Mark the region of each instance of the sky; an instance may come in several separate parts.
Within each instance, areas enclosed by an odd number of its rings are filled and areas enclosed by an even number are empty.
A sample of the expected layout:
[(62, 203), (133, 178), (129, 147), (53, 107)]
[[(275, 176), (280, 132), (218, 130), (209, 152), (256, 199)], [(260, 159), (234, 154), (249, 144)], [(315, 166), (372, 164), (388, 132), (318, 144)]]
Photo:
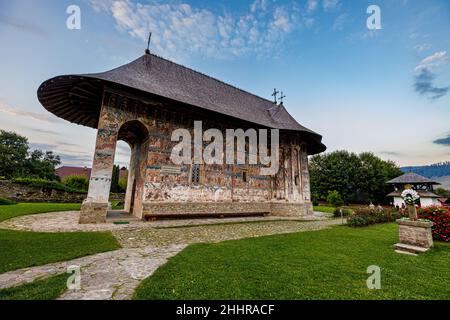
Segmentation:
[[(109, 70), (129, 62), (142, 55), (146, 47), (149, 30), (153, 33), (150, 50), (154, 53), (271, 100), (273, 88), (284, 91), (286, 109), (303, 125), (321, 134), (328, 151), (347, 150), (358, 153), (369, 151), (387, 160), (394, 160), (399, 166), (423, 165), (450, 160), (450, 2), (446, 0), (303, 0), (299, 1), (281, 0), (150, 1), (142, 0), (16, 0), (0, 2), (0, 129), (16, 132), (27, 137), (32, 148), (54, 151), (61, 156), (64, 165), (91, 166), (95, 144), (96, 131), (55, 117), (44, 109), (37, 99), (36, 90), (42, 82), (57, 75), (93, 73)], [(377, 5), (380, 9), (381, 29), (369, 30), (366, 22), (373, 12), (367, 13), (369, 5)], [(81, 15), (80, 29), (69, 29), (66, 22), (70, 15), (67, 10), (70, 5), (79, 6)], [(129, 149), (125, 143), (119, 143), (115, 162), (127, 166)]]

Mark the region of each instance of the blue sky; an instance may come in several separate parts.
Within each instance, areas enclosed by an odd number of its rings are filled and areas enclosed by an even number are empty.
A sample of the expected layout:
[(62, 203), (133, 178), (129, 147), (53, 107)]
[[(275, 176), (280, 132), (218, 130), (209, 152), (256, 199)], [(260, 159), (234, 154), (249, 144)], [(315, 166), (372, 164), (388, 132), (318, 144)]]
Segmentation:
[[(17, 0), (0, 2), (0, 128), (15, 131), (28, 137), (34, 147), (53, 150), (62, 155), (64, 164), (90, 165), (95, 143), (95, 130), (68, 123), (49, 114), (39, 103), (35, 92), (42, 81), (57, 75), (98, 72), (108, 70), (128, 62), (143, 54), (149, 29), (153, 32), (152, 51), (157, 54), (269, 99), (274, 86), (286, 93), (285, 106), (300, 123), (322, 134), (329, 151), (343, 149), (357, 152), (371, 151), (383, 158), (394, 160), (400, 165), (419, 165), (450, 160), (450, 2), (443, 0), (374, 0), (370, 1), (332, 0), (183, 1), (105, 0)], [(381, 8), (382, 30), (367, 30), (367, 7), (373, 3)], [(81, 9), (81, 30), (69, 30), (66, 26), (68, 5), (78, 5)], [(127, 162), (127, 148), (121, 143), (117, 159), (122, 165)]]

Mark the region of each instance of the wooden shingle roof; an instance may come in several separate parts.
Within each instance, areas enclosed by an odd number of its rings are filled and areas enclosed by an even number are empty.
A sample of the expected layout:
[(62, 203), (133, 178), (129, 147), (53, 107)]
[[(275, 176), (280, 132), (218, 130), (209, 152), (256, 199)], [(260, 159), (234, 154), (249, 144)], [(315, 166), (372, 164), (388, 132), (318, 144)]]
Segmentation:
[[(423, 198), (438, 198), (443, 197), (438, 195), (430, 191), (417, 191), (420, 197)], [(389, 197), (401, 197), (402, 192), (400, 191), (393, 191), (386, 196)]]
[(402, 175), (387, 182), (389, 184), (432, 184), (437, 185), (440, 183), (431, 180), (427, 178), (412, 172), (410, 172)]
[(54, 114), (71, 122), (95, 128), (97, 127), (104, 85), (110, 85), (119, 86), (123, 89), (133, 90), (178, 102), (192, 107), (201, 108), (255, 124), (264, 127), (298, 132), (304, 137), (308, 144), (308, 154), (316, 154), (326, 150), (325, 145), (321, 142), (322, 136), (299, 124), (287, 111), (283, 105), (276, 106), (273, 102), (250, 93), (188, 68), (152, 54), (146, 54), (132, 62), (107, 72), (94, 74), (59, 76), (44, 82), (38, 90), (38, 99), (46, 109)]

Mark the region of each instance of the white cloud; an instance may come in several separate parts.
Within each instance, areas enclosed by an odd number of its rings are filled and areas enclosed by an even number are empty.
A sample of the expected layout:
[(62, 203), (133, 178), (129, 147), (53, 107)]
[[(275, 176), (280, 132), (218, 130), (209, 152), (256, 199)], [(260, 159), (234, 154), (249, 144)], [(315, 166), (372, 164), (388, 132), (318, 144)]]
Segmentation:
[(239, 16), (234, 16), (226, 12), (217, 14), (205, 9), (197, 8), (185, 3), (176, 3), (164, 4), (157, 2), (144, 3), (128, 0), (88, 0), (95, 11), (109, 13), (114, 19), (118, 29), (144, 41), (147, 39), (149, 30), (153, 32), (152, 41), (152, 51), (171, 57), (175, 57), (181, 52), (188, 51), (208, 56), (222, 57), (249, 54), (264, 54), (273, 53), (288, 35), (301, 26), (300, 19), (300, 11), (295, 3), (283, 5), (276, 5), (273, 1), (265, 0), (256, 0), (248, 7), (248, 12)]
[(17, 107), (11, 107), (5, 104), (0, 102), (0, 112), (11, 115), (16, 116), (28, 117), (31, 118), (35, 120), (47, 122), (54, 122), (56, 118), (52, 115), (51, 114), (47, 114), (31, 112), (28, 111)]
[(251, 12), (254, 13), (258, 11), (258, 10), (265, 11), (267, 10), (267, 0), (255, 0), (250, 7)]
[(425, 58), (415, 67), (415, 71), (428, 70), (430, 70), (434, 68), (447, 63), (449, 59), (449, 58), (446, 51), (439, 51)]
[(332, 27), (332, 30), (337, 31), (341, 31), (343, 30), (346, 23), (348, 19), (348, 14), (344, 13), (344, 14), (339, 15), (335, 20)]
[(316, 10), (317, 9), (319, 0), (308, 0), (306, 7), (306, 8), (308, 12), (312, 12)]
[(328, 11), (337, 8), (337, 7), (339, 4), (339, 0), (323, 0), (323, 2), (322, 4), (325, 11)]
[(419, 53), (424, 52), (422, 51), (426, 51), (432, 48), (432, 45), (428, 43), (422, 43), (424, 44), (419, 44), (415, 46), (414, 47), (415, 50)]

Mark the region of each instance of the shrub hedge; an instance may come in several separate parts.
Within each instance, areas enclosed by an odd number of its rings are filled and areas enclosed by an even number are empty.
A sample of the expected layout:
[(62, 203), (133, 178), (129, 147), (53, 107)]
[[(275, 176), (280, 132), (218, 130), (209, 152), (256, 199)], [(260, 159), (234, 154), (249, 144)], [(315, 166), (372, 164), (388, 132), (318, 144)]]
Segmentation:
[(444, 207), (438, 207), (434, 206), (432, 207), (422, 208), (418, 210), (418, 217), (421, 219), (425, 219), (429, 220), (433, 222), (432, 233), (435, 240), (450, 242), (450, 210)]
[(87, 191), (89, 186), (89, 181), (87, 177), (83, 175), (70, 175), (63, 179), (63, 184), (72, 189), (84, 191)]
[(347, 222), (348, 226), (353, 227), (362, 227), (374, 224), (380, 223), (393, 222), (402, 217), (402, 214), (398, 211), (394, 209), (390, 210), (379, 210), (367, 208), (357, 208), (354, 213), (347, 218)]
[(3, 198), (0, 198), (0, 205), (14, 205), (18, 203), (16, 202), (15, 201)]
[(55, 181), (51, 181), (42, 179), (26, 178), (13, 178), (12, 182), (24, 185), (41, 188), (43, 189), (54, 190), (73, 193), (86, 193), (85, 191), (81, 191), (67, 186), (59, 182)]

